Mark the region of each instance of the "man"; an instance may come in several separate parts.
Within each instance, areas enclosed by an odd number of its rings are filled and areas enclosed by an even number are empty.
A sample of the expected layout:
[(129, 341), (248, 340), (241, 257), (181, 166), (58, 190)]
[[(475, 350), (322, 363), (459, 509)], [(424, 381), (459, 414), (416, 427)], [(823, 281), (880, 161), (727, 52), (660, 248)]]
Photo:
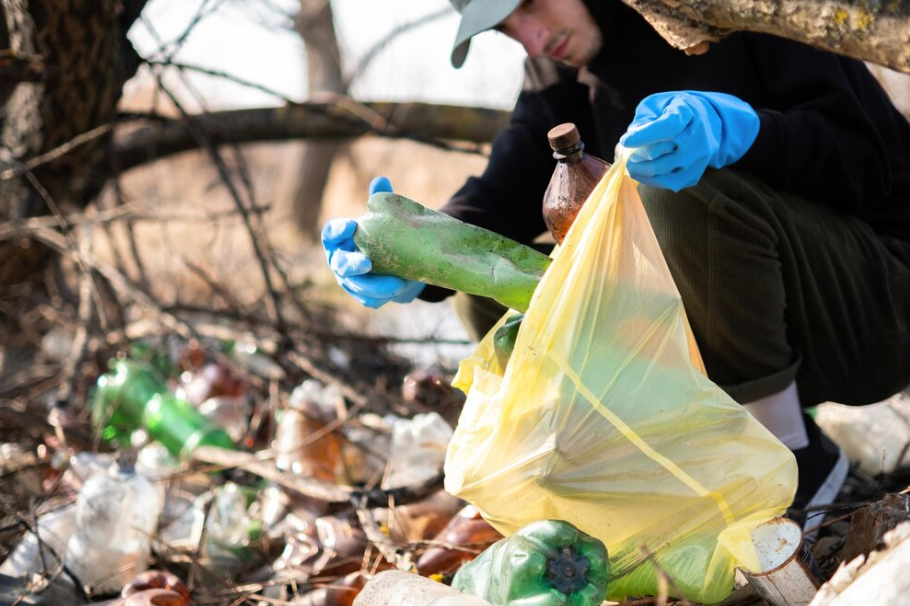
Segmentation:
[[(591, 154), (609, 158), (617, 142), (635, 150), (628, 165), (681, 294), (710, 378), (746, 408), (795, 453), (800, 471), (795, 511), (831, 502), (842, 485), (848, 468), (843, 455), (801, 410), (827, 400), (863, 405), (887, 398), (910, 384), (910, 128), (862, 63), (768, 35), (740, 32), (712, 45), (704, 55), (688, 56), (665, 43), (640, 15), (617, 0), (451, 0), (463, 16), (451, 60), (456, 67), (464, 63), (471, 37), (492, 27), (520, 42), (527, 51), (526, 80), (508, 128), (496, 138), (485, 174), (469, 180), (442, 211), (526, 243), (545, 230), (539, 206), (553, 167), (545, 132), (561, 122), (576, 122)], [(440, 300), (450, 294), (439, 288), (369, 273), (370, 263), (352, 244), (353, 222), (339, 219), (326, 225), (323, 237), (328, 258), (341, 286), (364, 304), (375, 308), (388, 301)], [(373, 187), (389, 191), (388, 181), (380, 180)]]

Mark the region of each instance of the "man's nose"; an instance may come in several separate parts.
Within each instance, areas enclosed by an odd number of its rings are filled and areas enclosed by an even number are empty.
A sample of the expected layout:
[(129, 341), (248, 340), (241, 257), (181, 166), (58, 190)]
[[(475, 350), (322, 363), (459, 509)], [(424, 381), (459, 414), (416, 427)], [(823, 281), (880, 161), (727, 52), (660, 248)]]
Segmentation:
[(522, 44), (526, 51), (529, 57), (536, 57), (543, 54), (549, 34), (549, 30), (540, 23), (531, 18), (523, 16), (518, 16), (512, 25), (512, 31), (516, 40)]

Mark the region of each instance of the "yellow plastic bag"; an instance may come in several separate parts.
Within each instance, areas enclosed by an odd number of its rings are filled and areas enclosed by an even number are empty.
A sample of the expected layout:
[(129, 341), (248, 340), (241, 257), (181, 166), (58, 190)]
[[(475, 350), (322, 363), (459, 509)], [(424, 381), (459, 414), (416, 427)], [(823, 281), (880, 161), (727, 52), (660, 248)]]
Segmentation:
[(564, 519), (607, 544), (614, 576), (609, 585), (610, 598), (657, 594), (659, 570), (671, 577), (670, 594), (707, 604), (721, 601), (732, 591), (735, 566), (757, 571), (757, 559), (747, 534), (753, 526), (783, 513), (792, 500), (796, 484), (796, 464), (791, 452), (707, 378), (680, 299), (633, 182), (625, 173), (625, 158), (620, 158), (602, 180), (582, 210), (533, 297), (504, 376), (494, 354), (491, 330), (471, 357), (462, 361), (455, 384), (469, 395), (446, 456), (445, 473), (447, 491), (476, 505), (492, 525), (507, 536), (534, 520)]

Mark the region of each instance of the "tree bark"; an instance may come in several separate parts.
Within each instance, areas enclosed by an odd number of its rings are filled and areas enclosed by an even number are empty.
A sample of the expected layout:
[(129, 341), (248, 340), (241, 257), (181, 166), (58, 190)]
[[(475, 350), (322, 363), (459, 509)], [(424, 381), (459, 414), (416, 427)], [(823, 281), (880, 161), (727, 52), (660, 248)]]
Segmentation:
[(687, 52), (697, 54), (706, 50), (708, 44), (719, 40), (734, 31), (742, 30), (768, 33), (803, 42), (815, 47), (886, 66), (899, 71), (910, 73), (910, 4), (893, 0), (882, 2), (863, 0), (694, 0), (683, 2), (676, 0), (622, 0), (642, 14), (671, 45)]
[[(274, 108), (225, 111), (196, 116), (192, 120), (194, 125), (212, 139), (215, 144), (240, 143), (305, 139), (309, 141), (336, 141), (349, 139), (371, 133), (422, 140), (435, 139), (487, 144), (508, 123), (510, 112), (480, 108), (414, 103), (356, 103), (347, 99), (347, 103), (306, 104)], [(159, 121), (137, 128), (131, 127), (116, 135), (113, 151), (117, 156), (119, 166), (124, 171), (145, 163), (199, 147), (186, 124), (176, 120)]]
[[(301, 0), (299, 12), (294, 24), (305, 44), (307, 63), (308, 97), (316, 100), (321, 94), (346, 95), (349, 84), (342, 74), (341, 54), (335, 31), (334, 19), (330, 0)], [(315, 241), (318, 235), (318, 219), (321, 211), (323, 195), (328, 181), (330, 169), (337, 155), (346, 148), (346, 144), (340, 141), (308, 142), (303, 150), (296, 192), (292, 201), (295, 222), (303, 235)]]
[[(48, 81), (4, 83), (3, 100), (0, 163), (3, 169), (16, 166), (26, 159), (46, 152), (99, 125), (111, 122), (114, 118), (123, 83), (131, 76), (137, 63), (121, 26), (121, 3), (116, 0), (0, 0), (5, 23), (3, 39), (8, 41), (8, 53), (13, 56), (39, 57), (52, 73)], [(47, 212), (49, 200), (56, 207), (83, 207), (94, 197), (103, 181), (106, 139), (102, 137), (78, 147), (63, 160), (47, 163), (30, 172), (0, 182), (0, 219), (26, 218)], [(46, 260), (49, 249), (32, 243), (2, 243), (0, 247), (0, 286), (22, 281)], [(132, 0), (129, 6), (141, 9), (143, 1)]]

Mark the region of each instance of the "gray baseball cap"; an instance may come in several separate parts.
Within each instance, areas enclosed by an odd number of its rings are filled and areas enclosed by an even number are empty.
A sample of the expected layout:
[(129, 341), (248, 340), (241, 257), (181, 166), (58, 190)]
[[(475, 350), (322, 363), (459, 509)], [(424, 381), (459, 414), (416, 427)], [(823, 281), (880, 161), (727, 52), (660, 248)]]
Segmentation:
[(494, 27), (507, 18), (520, 5), (522, 0), (449, 0), (462, 16), (460, 26), (457, 33), (451, 56), (452, 65), (457, 68), (461, 67), (465, 61), (470, 44), (471, 38), (475, 35)]

